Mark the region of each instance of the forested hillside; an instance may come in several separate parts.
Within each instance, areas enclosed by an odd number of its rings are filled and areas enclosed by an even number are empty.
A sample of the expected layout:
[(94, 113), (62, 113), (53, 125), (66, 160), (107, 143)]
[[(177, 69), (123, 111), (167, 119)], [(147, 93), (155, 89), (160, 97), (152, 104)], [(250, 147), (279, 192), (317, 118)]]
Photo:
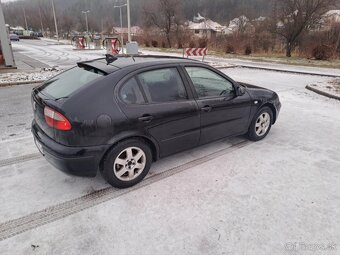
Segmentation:
[[(226, 23), (231, 19), (243, 14), (251, 17), (266, 16), (271, 12), (271, 4), (272, 0), (182, 0), (180, 3), (180, 14), (182, 19), (190, 19), (199, 12), (203, 15), (222, 23)], [(114, 9), (114, 0), (54, 0), (59, 18), (58, 23), (72, 23), (72, 26), (77, 26), (79, 29), (83, 27), (84, 19), (81, 13), (82, 10), (90, 10), (89, 19), (91, 25), (94, 29), (98, 30), (103, 26), (113, 23), (119, 24), (119, 9)], [(40, 28), (39, 9), (42, 15), (43, 23), (48, 27), (53, 23), (51, 17), (51, 2), (46, 0), (23, 0), (4, 4), (6, 22), (12, 25), (24, 25), (23, 7), (26, 11), (28, 26), (35, 28)], [(144, 9), (148, 9), (155, 4), (158, 0), (131, 0), (131, 9), (132, 23), (135, 25), (143, 25), (144, 17)], [(126, 10), (123, 8), (124, 21), (126, 20), (125, 16)]]

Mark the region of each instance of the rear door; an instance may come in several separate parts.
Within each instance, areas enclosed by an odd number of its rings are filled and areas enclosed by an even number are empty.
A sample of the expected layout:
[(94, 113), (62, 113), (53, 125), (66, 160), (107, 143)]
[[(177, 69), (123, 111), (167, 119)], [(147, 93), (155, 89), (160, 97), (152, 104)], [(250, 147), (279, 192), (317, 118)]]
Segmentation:
[(167, 66), (169, 67), (154, 68), (141, 71), (125, 79), (119, 87), (119, 91), (117, 91), (118, 97), (123, 111), (129, 119), (131, 128), (137, 128), (149, 133), (158, 142), (160, 149), (160, 158), (198, 145), (200, 134), (200, 117), (196, 101), (195, 101), (191, 92), (183, 81), (183, 73), (175, 66)]
[(201, 115), (201, 135), (200, 144), (204, 144), (225, 137), (243, 134), (247, 131), (250, 112), (250, 98), (247, 93), (241, 96), (237, 96), (233, 82), (223, 75), (211, 68), (199, 66), (185, 66), (186, 73), (191, 82)]

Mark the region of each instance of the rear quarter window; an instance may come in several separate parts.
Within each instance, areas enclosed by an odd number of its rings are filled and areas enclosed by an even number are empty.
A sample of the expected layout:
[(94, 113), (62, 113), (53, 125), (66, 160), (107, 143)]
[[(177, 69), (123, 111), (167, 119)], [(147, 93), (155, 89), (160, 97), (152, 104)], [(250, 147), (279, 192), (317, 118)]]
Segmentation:
[(63, 98), (67, 97), (77, 90), (89, 83), (105, 75), (105, 73), (97, 69), (93, 68), (85, 68), (75, 67), (56, 76), (49, 80), (40, 88), (40, 92), (56, 99)]

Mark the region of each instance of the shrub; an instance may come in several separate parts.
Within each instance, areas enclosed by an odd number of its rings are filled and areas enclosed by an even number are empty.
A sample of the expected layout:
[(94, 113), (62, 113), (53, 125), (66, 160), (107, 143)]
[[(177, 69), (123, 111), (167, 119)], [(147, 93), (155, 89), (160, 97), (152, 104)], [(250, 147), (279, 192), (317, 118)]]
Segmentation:
[(166, 48), (166, 44), (165, 41), (161, 41), (163, 42), (161, 44), (162, 48)]
[(145, 47), (150, 47), (150, 45), (149, 41), (145, 41), (144, 45), (145, 43)]
[(325, 45), (319, 45), (315, 47), (312, 52), (313, 57), (317, 60), (329, 60), (331, 58), (332, 54), (332, 50), (329, 46)]
[(234, 46), (230, 44), (229, 43), (226, 47), (226, 53), (229, 54), (234, 54), (235, 52)]
[(198, 43), (200, 49), (201, 48), (206, 48), (208, 43), (209, 42), (205, 39), (200, 39)]
[(178, 49), (182, 49), (183, 47), (183, 46), (182, 42), (178, 42), (177, 47)]
[(245, 48), (245, 52), (244, 50), (245, 55), (251, 55), (252, 51), (252, 49), (250, 45), (247, 45)]
[(190, 41), (189, 44), (189, 48), (195, 48), (195, 42), (194, 41)]
[(156, 40), (152, 40), (151, 43), (152, 46), (154, 47), (158, 47), (158, 42)]

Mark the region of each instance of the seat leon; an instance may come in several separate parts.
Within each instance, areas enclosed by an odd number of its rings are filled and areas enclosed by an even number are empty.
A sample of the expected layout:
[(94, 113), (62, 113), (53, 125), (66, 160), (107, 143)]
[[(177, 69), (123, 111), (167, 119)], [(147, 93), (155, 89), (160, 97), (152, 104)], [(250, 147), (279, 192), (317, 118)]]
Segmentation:
[(85, 176), (95, 176), (99, 170), (105, 179), (114, 187), (123, 188), (129, 187), (141, 181), (147, 174), (153, 162), (161, 158), (211, 142), (222, 138), (247, 134), (250, 140), (256, 141), (264, 139), (277, 119), (281, 105), (277, 94), (270, 90), (234, 81), (223, 73), (204, 63), (188, 59), (157, 56), (108, 56), (105, 58), (79, 63), (74, 67), (54, 77), (32, 91), (32, 101), (34, 116), (32, 131), (35, 142), (39, 150), (49, 162), (57, 168), (72, 175)]

